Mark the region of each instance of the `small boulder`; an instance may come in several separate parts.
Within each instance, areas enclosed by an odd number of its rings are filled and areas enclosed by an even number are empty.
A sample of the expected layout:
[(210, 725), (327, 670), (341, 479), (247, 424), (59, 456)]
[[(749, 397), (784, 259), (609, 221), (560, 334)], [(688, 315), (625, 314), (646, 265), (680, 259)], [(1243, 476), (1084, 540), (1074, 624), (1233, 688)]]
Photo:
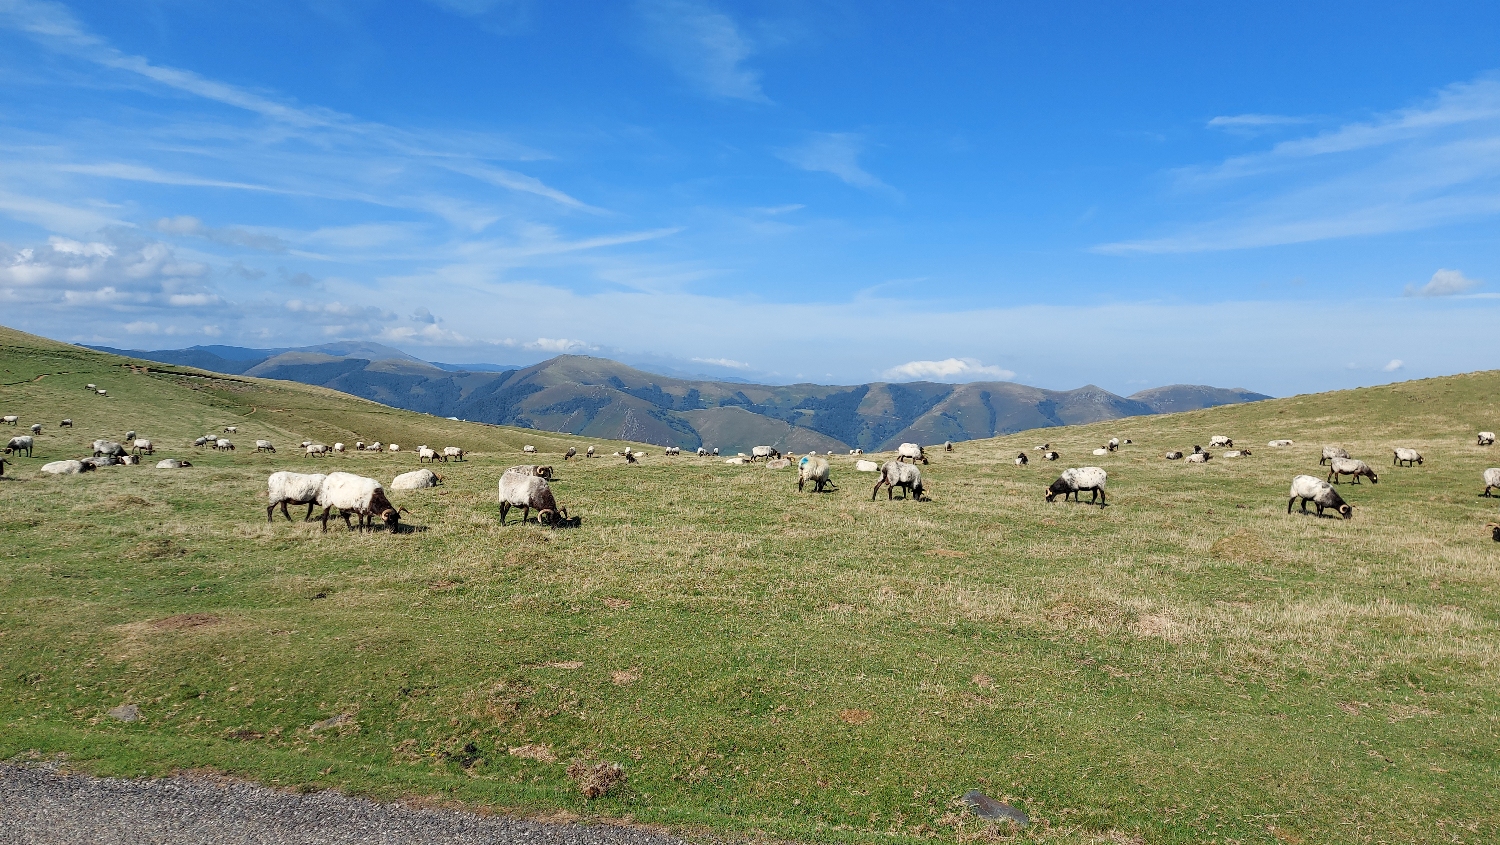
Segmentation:
[(121, 722), (132, 723), (139, 721), (140, 717), (140, 710), (137, 704), (124, 704), (114, 707), (107, 711), (106, 715)]

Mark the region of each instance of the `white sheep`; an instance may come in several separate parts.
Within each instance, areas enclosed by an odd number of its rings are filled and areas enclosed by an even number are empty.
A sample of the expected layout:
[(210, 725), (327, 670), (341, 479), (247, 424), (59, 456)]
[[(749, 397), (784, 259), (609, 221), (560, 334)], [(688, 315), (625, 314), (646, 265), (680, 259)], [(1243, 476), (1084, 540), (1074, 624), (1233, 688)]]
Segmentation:
[(1120, 440), (1116, 437), (1112, 437), (1105, 446), (1110, 451), (1114, 451), (1118, 449), (1120, 445)]
[(1321, 454), (1320, 465), (1327, 465), (1333, 460), (1342, 458), (1346, 459), (1350, 457), (1349, 453), (1342, 447), (1332, 446), (1323, 446)]
[(523, 453), (530, 454), (536, 453), (536, 449), (534, 445), (523, 445)]
[(596, 446), (591, 445), (586, 448), (586, 457), (591, 458), (595, 456)]
[(237, 426), (232, 425), (230, 426), (225, 426), (223, 430), (226, 433), (237, 433)]
[(1106, 456), (1110, 454), (1110, 449), (1106, 447), (1104, 448), (1097, 448), (1092, 451), (1094, 456)]
[(421, 445), (418, 449), (419, 462), (425, 461), (430, 462), (436, 462), (440, 457), (436, 451), (425, 445)]
[(1210, 453), (1202, 451), (1198, 451), (1186, 457), (1185, 463), (1199, 464), (1208, 462), (1213, 457)]
[(215, 441), (214, 448), (219, 451), (235, 451), (235, 446), (229, 439), (219, 438)]
[(681, 452), (680, 446), (667, 446), (664, 450), (664, 456), (679, 456)]
[(1275, 440), (1269, 441), (1267, 445), (1274, 448), (1288, 447), (1294, 444), (1294, 440), (1284, 439)]
[(568, 520), (566, 510), (558, 507), (546, 479), (534, 475), (506, 472), (501, 477), (498, 484), (498, 495), (501, 524), (504, 526), (509, 510), (514, 507), (523, 507), (522, 524), (528, 520), (530, 511), (534, 509), (538, 511), (537, 522), (549, 525)]
[(429, 469), (420, 469), (398, 475), (392, 480), (391, 490), (412, 490), (428, 488), (438, 486), (442, 478)]
[(1483, 479), (1486, 485), (1482, 495), (1486, 497), (1492, 497), (1491, 489), (1500, 489), (1500, 468), (1489, 468), (1483, 471)]
[(0, 423), (8, 424), (14, 426), (18, 424), (18, 415), (6, 415), (0, 418)]
[(706, 448), (701, 446), (696, 449), (696, 455), (699, 457), (705, 457), (708, 453)]
[(387, 446), (389, 452), (394, 453), (399, 452), (401, 448), (399, 444), (392, 443)]
[(1214, 447), (1233, 448), (1233, 439), (1222, 435), (1214, 435), (1210, 437), (1209, 447)]
[(830, 464), (826, 459), (815, 457), (803, 457), (798, 463), (798, 491), (802, 491), (805, 483), (811, 481), (815, 486), (815, 492), (824, 492), (825, 486), (832, 484), (830, 477)]
[(107, 396), (107, 390), (103, 389), (99, 389), (95, 392), (100, 396)]
[(1393, 465), (1404, 465), (1409, 467), (1415, 465), (1423, 465), (1423, 456), (1414, 449), (1398, 447), (1393, 450)]
[(856, 461), (856, 470), (860, 472), (875, 472), (879, 470), (879, 464), (873, 461), (861, 459)]
[(192, 465), (189, 461), (172, 458), (168, 458), (160, 461), (156, 464), (156, 468), (161, 469), (175, 469), (192, 467)]
[(1043, 459), (1050, 461), (1055, 461), (1059, 459), (1059, 453), (1055, 451), (1046, 451), (1043, 455)]
[(318, 443), (314, 443), (305, 447), (305, 453), (309, 456), (326, 456), (330, 450), (326, 445)]
[(553, 468), (550, 466), (526, 465), (518, 465), (506, 469), (505, 473), (509, 474), (530, 475), (551, 480), (553, 473)]
[(354, 449), (357, 451), (363, 451), (366, 449), (366, 445), (363, 440), (358, 440), (354, 445)]
[(29, 427), (33, 435), (40, 435), (42, 431), (42, 427), (41, 424), (33, 424)]
[(864, 453), (862, 448), (858, 448), (850, 450), (849, 454), (854, 456), (863, 455)]
[(1286, 513), (1291, 514), (1293, 504), (1297, 499), (1301, 498), (1301, 511), (1305, 514), (1307, 510), (1307, 504), (1310, 500), (1316, 505), (1317, 516), (1322, 516), (1325, 508), (1333, 508), (1345, 519), (1352, 518), (1352, 507), (1344, 502), (1336, 490), (1325, 480), (1306, 475), (1297, 475), (1292, 480)]
[(1346, 458), (1333, 458), (1330, 464), (1327, 480), (1337, 484), (1344, 475), (1352, 475), (1353, 483), (1358, 484), (1361, 477), (1370, 477), (1372, 484), (1378, 483), (1378, 477), (1371, 467), (1362, 460)]
[(97, 389), (97, 385), (93, 383), (88, 383), (85, 387), (89, 390), (93, 390)]
[(1477, 445), (1484, 446), (1494, 445), (1496, 437), (1493, 431), (1483, 431), (1478, 433), (1477, 441)]
[(18, 453), (24, 451), (27, 457), (33, 457), (34, 438), (30, 435), (11, 437), (4, 450), (4, 454)]
[(928, 463), (923, 447), (915, 443), (902, 443), (898, 448), (898, 462), (903, 462), (909, 459), (914, 463), (920, 460), (924, 465)]
[(893, 489), (900, 486), (904, 491), (903, 498), (910, 498), (914, 496), (917, 501), (923, 501), (924, 487), (920, 470), (913, 464), (907, 464), (898, 460), (889, 460), (882, 465), (880, 478), (872, 489), (872, 501), (874, 501), (881, 487), (886, 486), (889, 500), (893, 499)]
[(723, 460), (726, 465), (743, 465), (749, 462), (748, 459), (741, 457), (736, 457)]
[(1183, 452), (1176, 450), (1165, 452), (1165, 460), (1178, 460), (1183, 458)]
[(321, 518), (325, 532), (331, 509), (337, 508), (351, 531), (350, 516), (356, 515), (360, 517), (359, 530), (374, 529), (373, 520), (378, 516), (387, 528), (394, 531), (399, 525), (399, 510), (389, 501), (381, 484), (375, 479), (344, 472), (335, 472), (328, 475), (321, 485), (317, 497), (317, 504), (324, 509)]
[(1083, 490), (1091, 491), (1091, 504), (1097, 503), (1103, 508), (1106, 503), (1105, 491), (1108, 474), (1100, 467), (1082, 467), (1064, 470), (1059, 478), (1046, 488), (1045, 497), (1046, 502), (1053, 502), (1057, 494), (1062, 494), (1066, 502), (1071, 495), (1075, 501), (1081, 501), (1079, 495)]
[(711, 451), (711, 455), (714, 457), (719, 457), (720, 452), (718, 447), (714, 447)]
[(954, 451), (954, 443), (950, 440), (944, 442), (944, 450), (948, 452)]
[(280, 471), (270, 475), (268, 479), (268, 497), (267, 516), (268, 522), (272, 521), (274, 510), (279, 504), (287, 521), (292, 520), (286, 507), (290, 504), (305, 504), (309, 507), (303, 521), (310, 518), (320, 490), (327, 477), (325, 474), (305, 474), (287, 471)]
[(154, 448), (151, 440), (138, 438), (133, 440), (133, 452), (137, 454), (144, 453), (148, 455), (154, 454)]
[[(262, 439), (255, 440), (255, 450), (258, 452), (268, 452), (275, 453), (275, 448), (271, 441)], [(195, 442), (195, 445), (202, 445), (199, 443)]]
[(367, 447), (367, 451), (379, 452), (383, 451), (383, 444), (379, 441), (374, 441)]
[(1232, 450), (1222, 453), (1222, 457), (1227, 458), (1234, 458), (1251, 456), (1251, 451), (1247, 449), (1242, 450)]
[[(464, 461), (465, 457), (465, 450), (459, 447), (453, 446), (448, 446), (443, 448), (443, 456), (445, 460), (450, 459), (458, 461)], [(576, 450), (570, 447), (569, 456), (576, 454)]]
[(1020, 466), (1027, 466), (1029, 462), (1029, 459), (1025, 452), (1019, 452), (1014, 460), (1015, 465)]
[(751, 455), (751, 460), (769, 460), (773, 458), (780, 458), (781, 454), (778, 450), (771, 446), (762, 445), (753, 447)]
[(92, 454), (96, 457), (105, 455), (116, 456), (122, 456), (126, 454), (126, 448), (120, 443), (101, 439), (93, 441), (93, 447)]
[(336, 442), (332, 447), (332, 451), (340, 454), (344, 453), (346, 448), (344, 443), (340, 442)]
[(95, 470), (94, 464), (77, 460), (61, 460), (47, 463), (39, 469), (43, 473), (56, 475), (75, 474)]

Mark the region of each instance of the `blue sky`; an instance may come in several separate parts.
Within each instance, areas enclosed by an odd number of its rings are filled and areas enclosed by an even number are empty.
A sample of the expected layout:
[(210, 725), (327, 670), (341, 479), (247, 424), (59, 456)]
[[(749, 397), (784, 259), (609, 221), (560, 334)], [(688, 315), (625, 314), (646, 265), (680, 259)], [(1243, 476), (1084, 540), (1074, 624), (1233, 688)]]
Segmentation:
[(1278, 395), (1497, 367), (1493, 330), (1500, 306), (1500, 6), (1473, 3), (1279, 4), (716, 3), (662, 0), (584, 4), (483, 0), (413, 2), (121, 0), (83, 4), (0, 0), (0, 300), (6, 324), (62, 339), (148, 349), (211, 343), (286, 347), (342, 339), (377, 339), (433, 361), (527, 363), (567, 350), (771, 382), (1005, 378), (1060, 389), (1092, 382), (1122, 393), (1175, 381), (1246, 387)]

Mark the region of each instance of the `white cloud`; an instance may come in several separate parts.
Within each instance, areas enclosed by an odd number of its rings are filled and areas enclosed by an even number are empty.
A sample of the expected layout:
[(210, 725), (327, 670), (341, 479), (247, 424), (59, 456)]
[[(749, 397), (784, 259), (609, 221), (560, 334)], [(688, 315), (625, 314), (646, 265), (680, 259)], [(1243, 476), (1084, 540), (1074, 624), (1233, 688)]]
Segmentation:
[(204, 306), (218, 303), (222, 301), (217, 295), (201, 293), (193, 294), (171, 294), (168, 298), (168, 304), (177, 307), (183, 307)]
[(730, 16), (689, 0), (646, 0), (637, 5), (650, 30), (649, 35), (654, 50), (687, 82), (710, 96), (764, 103), (769, 102), (761, 87), (758, 72), (743, 65), (754, 52), (753, 46)]
[(890, 381), (924, 381), (958, 382), (985, 380), (1008, 380), (1014, 378), (1015, 372), (997, 366), (987, 365), (974, 358), (950, 358), (941, 360), (921, 360), (908, 362), (888, 369), (881, 374), (881, 378)]
[(1432, 297), (1454, 296), (1465, 293), (1479, 285), (1479, 281), (1466, 277), (1460, 270), (1438, 269), (1427, 283), (1419, 287), (1408, 284), (1405, 290), (1405, 296)]
[(895, 189), (864, 169), (857, 160), (865, 145), (862, 136), (849, 133), (815, 133), (806, 143), (798, 147), (778, 151), (778, 156), (792, 165), (808, 171), (830, 173), (849, 185), (867, 190), (900, 194)]
[(563, 354), (585, 351), (597, 350), (597, 346), (583, 341), (564, 338), (538, 338), (534, 341), (522, 343), (523, 348), (533, 350)]
[(1251, 113), (1236, 115), (1214, 117), (1206, 123), (1208, 127), (1228, 130), (1262, 128), (1266, 127), (1308, 123), (1306, 118), (1267, 114), (1257, 114)]
[(433, 322), (415, 327), (409, 326), (399, 326), (386, 328), (379, 335), (380, 340), (394, 343), (409, 342), (427, 346), (445, 346), (452, 347), (473, 345), (475, 342), (469, 338), (456, 332), (444, 328)]
[(731, 359), (725, 358), (712, 358), (694, 357), (689, 360), (695, 362), (733, 369), (747, 370), (751, 368), (749, 364)]
[(138, 321), (127, 323), (124, 327), (127, 332), (133, 334), (156, 334), (160, 333), (160, 327), (156, 322)]
[(179, 259), (171, 247), (160, 242), (139, 240), (127, 232), (115, 232), (106, 240), (81, 240), (53, 235), (46, 243), (20, 249), (0, 259), (0, 295), (9, 300), (70, 305), (130, 304), (162, 306), (196, 304), (173, 297), (207, 297), (207, 301), (218, 301), (218, 297), (207, 290), (200, 280), (208, 274), (208, 265)]
[(254, 231), (240, 227), (215, 228), (206, 226), (198, 218), (186, 215), (158, 219), (152, 226), (155, 230), (164, 234), (197, 237), (228, 245), (242, 246), (266, 252), (286, 252), (289, 245), (278, 236)]
[(366, 320), (388, 321), (397, 319), (396, 315), (375, 306), (348, 305), (338, 301), (322, 302), (311, 302), (293, 298), (285, 303), (286, 310), (294, 313)]
[(1393, 359), (1382, 368), (1384, 372), (1394, 372), (1404, 368), (1404, 362), (1400, 359)]

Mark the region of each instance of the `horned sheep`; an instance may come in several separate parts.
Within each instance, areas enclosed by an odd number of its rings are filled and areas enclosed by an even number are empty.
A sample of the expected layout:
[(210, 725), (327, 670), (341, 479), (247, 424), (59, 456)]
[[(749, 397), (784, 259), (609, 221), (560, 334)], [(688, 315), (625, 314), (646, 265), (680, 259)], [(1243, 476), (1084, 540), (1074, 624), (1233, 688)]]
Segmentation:
[(1345, 502), (1331, 484), (1322, 479), (1306, 475), (1297, 475), (1292, 480), (1286, 513), (1291, 514), (1293, 505), (1300, 497), (1302, 513), (1307, 513), (1307, 504), (1310, 500), (1315, 504), (1317, 515), (1322, 516), (1325, 509), (1330, 508), (1334, 509), (1345, 519), (1352, 518), (1352, 507)]
[(1500, 489), (1500, 468), (1489, 468), (1483, 471), (1483, 479), (1486, 485), (1482, 495), (1486, 497), (1492, 497), (1491, 489)]
[(375, 479), (344, 472), (335, 472), (328, 475), (321, 485), (317, 497), (317, 504), (323, 507), (322, 522), (325, 532), (331, 509), (337, 508), (349, 528), (355, 528), (350, 523), (350, 515), (359, 516), (359, 530), (374, 529), (374, 519), (378, 517), (390, 530), (395, 530), (399, 523), (399, 510), (389, 501), (381, 484)]
[(798, 467), (798, 491), (802, 491), (806, 482), (812, 482), (815, 488), (814, 492), (823, 492), (825, 487), (830, 484), (830, 464), (826, 459), (815, 457), (805, 457), (800, 460)]
[(270, 475), (268, 479), (268, 497), (267, 516), (268, 522), (272, 521), (274, 509), (279, 505), (287, 521), (292, 520), (286, 507), (290, 504), (305, 504), (309, 507), (303, 521), (310, 518), (322, 486), (327, 477), (325, 474), (306, 474), (287, 471), (280, 471)]
[(898, 460), (889, 460), (882, 465), (880, 478), (872, 489), (872, 502), (883, 485), (887, 488), (888, 500), (893, 499), (893, 492), (896, 487), (900, 487), (904, 490), (903, 498), (910, 498), (914, 496), (917, 501), (923, 501), (924, 487), (920, 470), (913, 464), (907, 464)]
[(1393, 454), (1393, 465), (1399, 465), (1410, 466), (1423, 464), (1423, 458), (1421, 454), (1414, 449), (1399, 447), (1394, 449)]
[(237, 433), (237, 426), (232, 425), (230, 426), (225, 426), (223, 430), (225, 434), (226, 433)]
[(1079, 495), (1083, 490), (1091, 491), (1091, 504), (1097, 503), (1103, 508), (1106, 503), (1105, 491), (1108, 474), (1100, 467), (1082, 467), (1064, 470), (1060, 477), (1046, 489), (1045, 498), (1046, 502), (1052, 502), (1058, 494), (1062, 494), (1065, 502), (1071, 495), (1075, 501), (1081, 501)]
[(550, 480), (553, 474), (553, 468), (550, 466), (526, 465), (518, 465), (509, 468), (504, 472), (508, 474), (531, 475)]
[(576, 447), (570, 446), (564, 454), (564, 460), (566, 461), (576, 456), (577, 455), (577, 451)]
[(1372, 485), (1378, 483), (1378, 477), (1371, 467), (1362, 460), (1345, 458), (1334, 458), (1330, 464), (1327, 480), (1337, 484), (1344, 475), (1352, 476), (1352, 483), (1358, 484), (1361, 477), (1367, 477), (1371, 479)]
[(547, 480), (538, 476), (507, 471), (501, 477), (498, 484), (498, 495), (501, 524), (504, 525), (510, 509), (516, 507), (523, 508), (522, 525), (528, 520), (531, 509), (537, 510), (537, 523), (549, 525), (564, 523), (568, 520), (566, 510), (558, 507)]
[(29, 458), (33, 456), (34, 437), (27, 435), (25, 436), (18, 436), (10, 438), (4, 450), (5, 454), (18, 453), (24, 451)]

